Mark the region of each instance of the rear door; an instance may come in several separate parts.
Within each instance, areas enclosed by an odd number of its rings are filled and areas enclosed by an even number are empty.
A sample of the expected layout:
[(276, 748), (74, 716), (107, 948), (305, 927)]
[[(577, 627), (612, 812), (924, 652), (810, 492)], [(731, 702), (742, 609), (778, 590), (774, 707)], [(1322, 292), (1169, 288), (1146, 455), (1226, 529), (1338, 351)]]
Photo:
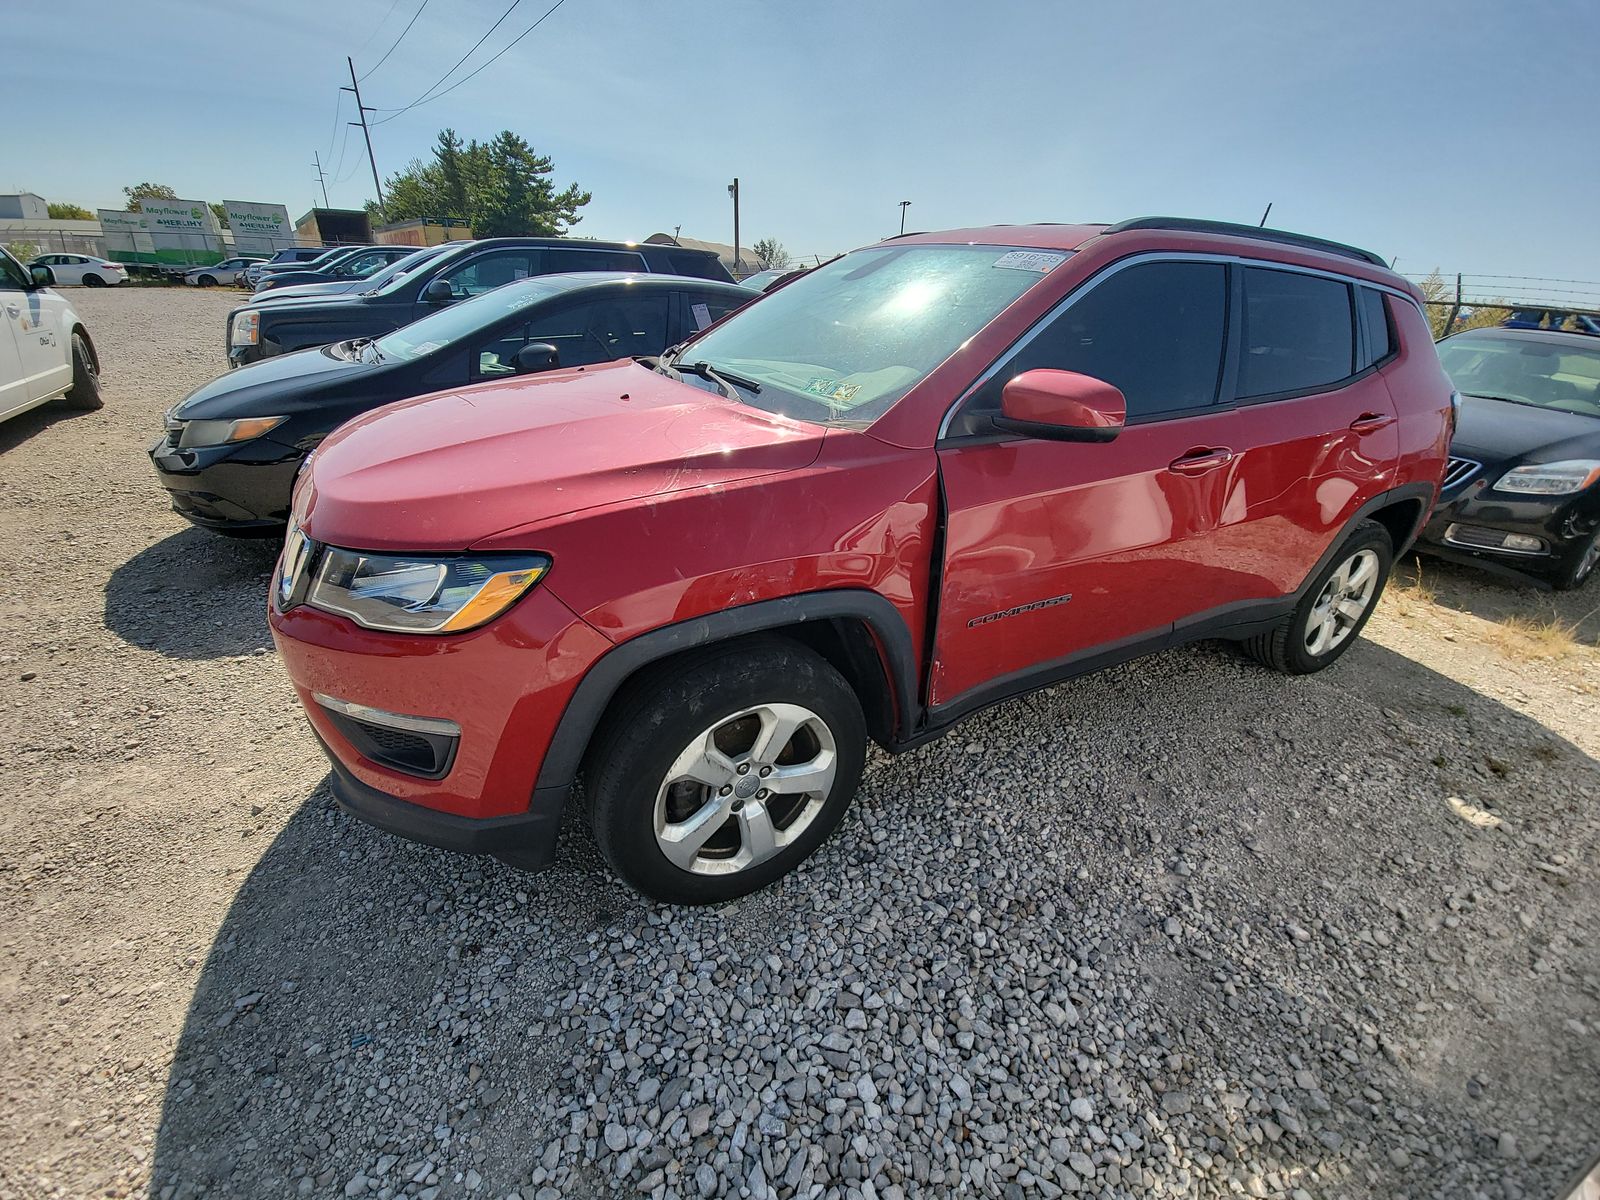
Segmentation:
[[(1227, 415), (1216, 408), (1224, 367), (1228, 306), (1228, 269), (1220, 263), (1148, 260), (1112, 266), (1080, 289), (1006, 355), (955, 412), (938, 450), (947, 515), (930, 703), (941, 706), (1009, 685), (1010, 678), (1096, 650), (1161, 640), (1179, 617), (1224, 591), (1210, 542), (1219, 502), (1217, 474)], [(1128, 401), (1128, 426), (1106, 444), (1066, 443), (998, 434), (990, 421), (1005, 382), (1023, 371), (1040, 367), (1081, 371), (1119, 386)]]
[(1380, 373), (1394, 344), (1382, 293), (1340, 277), (1264, 264), (1243, 265), (1235, 271), (1239, 356), (1232, 408), (1220, 437), (1235, 449), (1235, 458), (1219, 476), (1221, 506), (1213, 545), (1219, 561), (1230, 565), (1234, 602), (1281, 599), (1296, 591), (1360, 505), (1391, 485), (1399, 446), (1394, 404)]

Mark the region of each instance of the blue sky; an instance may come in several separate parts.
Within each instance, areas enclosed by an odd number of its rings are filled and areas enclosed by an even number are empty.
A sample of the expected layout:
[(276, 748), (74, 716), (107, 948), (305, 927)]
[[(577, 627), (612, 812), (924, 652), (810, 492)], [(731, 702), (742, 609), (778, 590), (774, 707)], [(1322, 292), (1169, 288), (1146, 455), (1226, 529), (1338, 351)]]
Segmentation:
[[(1105, 4), (843, 0), (749, 3), (568, 0), (542, 26), (465, 86), (375, 128), (374, 145), (385, 176), (428, 148), (443, 125), (480, 139), (509, 127), (555, 158), (558, 182), (576, 181), (595, 193), (578, 233), (632, 239), (681, 224), (685, 235), (732, 241), (728, 180), (741, 177), (745, 242), (774, 235), (795, 253), (831, 253), (896, 231), (900, 199), (912, 200), (908, 228), (1046, 220), (1109, 220), (1158, 212), (1255, 222), (1271, 200), (1273, 224), (1362, 244), (1399, 259), (1398, 269), (1600, 279), (1600, 156), (1595, 155), (1600, 6), (1585, 0), (1306, 3), (1245, 0)], [(370, 69), (417, 8), (418, 0), (277, 0), (261, 5), (91, 1), (69, 31), (57, 6), (9, 6), (5, 68), (17, 109), (0, 134), (0, 191), (21, 188), (91, 207), (121, 205), (121, 186), (153, 178), (189, 199), (282, 201), (296, 217), (313, 203), (312, 151), (333, 159), (332, 202), (355, 206), (372, 194), (359, 132), (333, 123), (346, 52)], [(363, 86), (367, 104), (394, 109), (421, 95), (489, 26), (510, 0), (430, 0), (407, 37)], [(552, 0), (524, 0), (465, 69), (533, 21)]]

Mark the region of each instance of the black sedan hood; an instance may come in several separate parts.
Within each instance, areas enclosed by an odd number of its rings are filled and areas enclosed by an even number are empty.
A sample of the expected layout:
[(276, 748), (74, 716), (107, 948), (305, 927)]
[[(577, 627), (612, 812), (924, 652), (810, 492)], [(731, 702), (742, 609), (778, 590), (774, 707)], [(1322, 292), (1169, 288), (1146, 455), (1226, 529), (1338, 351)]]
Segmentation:
[(1486, 462), (1507, 462), (1524, 459), (1534, 462), (1548, 462), (1576, 458), (1600, 458), (1600, 417), (1582, 415), (1521, 403), (1464, 395), (1452, 450), (1456, 455)]
[(322, 394), (331, 387), (342, 388), (367, 375), (385, 370), (385, 364), (351, 362), (333, 353), (334, 346), (274, 356), (231, 371), (192, 391), (175, 409), (173, 415), (183, 420), (206, 419), (233, 419), (241, 417), (279, 415), (321, 405)]

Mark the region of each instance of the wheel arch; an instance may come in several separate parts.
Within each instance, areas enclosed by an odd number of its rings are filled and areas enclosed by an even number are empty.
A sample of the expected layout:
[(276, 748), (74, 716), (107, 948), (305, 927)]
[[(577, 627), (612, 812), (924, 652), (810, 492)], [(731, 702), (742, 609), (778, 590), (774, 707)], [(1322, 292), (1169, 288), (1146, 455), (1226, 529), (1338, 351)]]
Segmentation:
[(535, 790), (566, 789), (575, 781), (596, 733), (616, 699), (632, 681), (669, 663), (748, 638), (782, 636), (805, 645), (838, 669), (860, 698), (870, 736), (886, 746), (905, 740), (914, 725), (917, 678), (909, 628), (894, 606), (879, 593), (856, 589), (840, 589), (742, 605), (659, 628), (615, 646), (591, 667), (570, 699), (545, 754)]
[(69, 336), (77, 335), (82, 337), (87, 347), (97, 375), (103, 374), (102, 365), (97, 348), (92, 337), (81, 321), (76, 321), (71, 328)]
[(1394, 558), (1398, 559), (1410, 546), (1419, 532), (1437, 495), (1437, 486), (1431, 483), (1417, 482), (1402, 485), (1379, 494), (1362, 505), (1347, 520), (1337, 536), (1331, 540), (1325, 551), (1308, 573), (1294, 595), (1296, 602), (1339, 551), (1352, 533), (1362, 522), (1373, 521), (1383, 526), (1390, 534)]

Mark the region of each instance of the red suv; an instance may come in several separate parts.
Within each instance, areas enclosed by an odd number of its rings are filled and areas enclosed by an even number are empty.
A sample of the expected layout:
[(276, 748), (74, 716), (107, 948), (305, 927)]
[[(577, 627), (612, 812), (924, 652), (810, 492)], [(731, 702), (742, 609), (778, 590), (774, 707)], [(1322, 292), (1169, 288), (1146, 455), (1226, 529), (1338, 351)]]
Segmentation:
[(1014, 226), (903, 236), (844, 256), (777, 290), (663, 355), (473, 386), (402, 402), (359, 418), (323, 442), (301, 482), (270, 605), (277, 645), (333, 766), (335, 795), (351, 813), (406, 837), (538, 868), (550, 861), (563, 808), (581, 772), (587, 816), (604, 857), (638, 891), (672, 902), (722, 901), (767, 884), (803, 861), (834, 829), (858, 784), (869, 738), (894, 752), (922, 744), (978, 709), (1095, 668), (1200, 638), (1235, 639), (1264, 664), (1293, 674), (1321, 670), (1348, 650), (1435, 500), (1446, 461), (1454, 406), (1415, 288), (1368, 252), (1291, 233), (1155, 217), (1108, 226)]

